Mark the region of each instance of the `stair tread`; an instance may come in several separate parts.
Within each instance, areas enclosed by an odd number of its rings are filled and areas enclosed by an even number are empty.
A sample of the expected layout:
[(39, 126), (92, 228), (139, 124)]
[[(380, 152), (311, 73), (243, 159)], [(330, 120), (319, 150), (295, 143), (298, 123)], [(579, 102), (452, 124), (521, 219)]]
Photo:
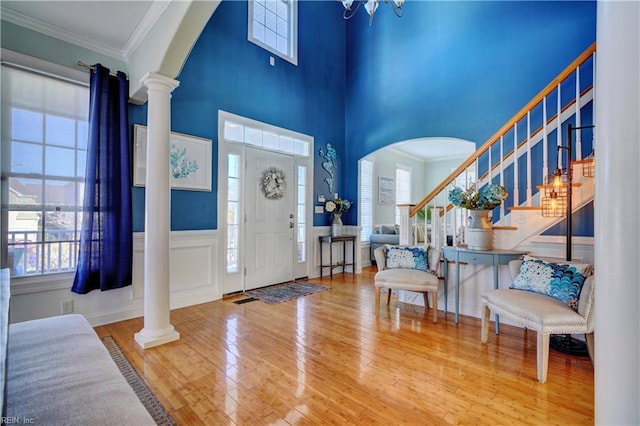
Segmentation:
[(518, 227), (512, 226), (493, 226), (492, 228), (495, 230), (518, 230)]
[(595, 158), (590, 158), (588, 159), (576, 160), (572, 161), (572, 164), (587, 164), (595, 162)]
[(540, 210), (543, 208), (540, 206), (512, 206), (507, 209), (511, 210)]
[[(553, 184), (543, 184), (541, 185), (536, 185), (536, 188), (539, 189), (552, 188), (556, 186)], [(582, 183), (576, 182), (572, 182), (572, 187), (578, 187), (582, 186)], [(559, 186), (564, 187), (568, 186), (568, 184), (564, 183)]]

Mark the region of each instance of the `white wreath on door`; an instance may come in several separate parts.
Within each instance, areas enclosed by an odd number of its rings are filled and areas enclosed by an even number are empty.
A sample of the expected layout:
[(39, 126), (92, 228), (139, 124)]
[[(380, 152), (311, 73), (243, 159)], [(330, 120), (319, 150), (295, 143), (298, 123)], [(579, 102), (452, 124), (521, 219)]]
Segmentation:
[(264, 194), (267, 199), (279, 199), (285, 196), (286, 185), (285, 176), (284, 171), (272, 168), (264, 172), (262, 184), (262, 190)]

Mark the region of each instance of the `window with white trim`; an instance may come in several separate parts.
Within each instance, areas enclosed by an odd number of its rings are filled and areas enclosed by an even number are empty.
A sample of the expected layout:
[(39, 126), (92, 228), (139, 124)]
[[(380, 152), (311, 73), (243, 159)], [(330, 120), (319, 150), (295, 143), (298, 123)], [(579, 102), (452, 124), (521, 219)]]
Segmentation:
[(10, 268), (11, 277), (32, 276), (75, 271), (82, 218), (82, 210), (88, 129), (89, 90), (86, 86), (32, 71), (2, 66), (2, 180), (7, 183), (8, 191), (3, 191), (2, 204), (8, 207), (2, 219), (2, 253), (7, 255), (2, 264)]
[[(224, 119), (224, 137), (227, 141), (243, 143), (285, 153), (304, 157), (308, 157), (310, 152), (310, 142), (302, 137), (298, 138), (292, 135), (291, 132), (285, 133), (272, 126), (256, 124), (256, 127), (249, 124), (243, 124), (238, 121)], [(248, 119), (243, 121), (249, 121)]]
[(239, 188), (240, 172), (239, 168), (240, 156), (236, 154), (228, 154), (227, 199), (227, 240), (226, 244), (227, 248), (227, 273), (235, 273), (239, 271), (239, 227), (240, 223), (239, 202)]
[(411, 182), (412, 170), (410, 167), (398, 164), (395, 171), (395, 190), (396, 196), (395, 219), (396, 224), (400, 224), (400, 209), (396, 206), (399, 204), (409, 204), (411, 201)]
[(307, 187), (306, 178), (307, 167), (299, 165), (297, 168), (297, 233), (297, 259), (298, 263), (306, 262), (306, 202), (305, 204)]
[(360, 163), (359, 183), (360, 187), (359, 192), (359, 221), (361, 228), (361, 242), (369, 242), (370, 236), (373, 232), (373, 211), (374, 181), (374, 164), (371, 160), (362, 159)]
[(248, 0), (248, 40), (270, 52), (275, 54), (297, 66), (298, 10), (298, 0)]

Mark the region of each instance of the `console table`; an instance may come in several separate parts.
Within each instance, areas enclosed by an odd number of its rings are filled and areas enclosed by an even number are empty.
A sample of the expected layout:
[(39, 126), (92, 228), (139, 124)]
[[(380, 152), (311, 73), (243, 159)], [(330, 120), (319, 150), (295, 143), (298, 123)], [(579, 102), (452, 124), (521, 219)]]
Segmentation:
[[(459, 323), (459, 298), (460, 276), (460, 263), (484, 265), (489, 265), (493, 266), (493, 274), (494, 288), (498, 289), (499, 280), (498, 265), (507, 265), (511, 260), (515, 260), (520, 258), (528, 252), (523, 251), (505, 250), (472, 250), (467, 248), (447, 246), (443, 247), (444, 269), (444, 295), (445, 313), (447, 312), (448, 290), (448, 261), (453, 261), (455, 264), (455, 323)], [(499, 317), (496, 313), (496, 334), (499, 334)]]
[[(355, 264), (356, 254), (355, 245), (356, 235), (333, 236), (329, 235), (327, 236), (319, 236), (320, 248), (320, 278), (322, 278), (324, 268), (330, 268), (330, 276), (332, 279), (333, 273), (333, 269), (337, 267), (342, 267), (343, 272), (346, 272), (346, 266), (352, 266), (352, 273), (355, 273)], [(342, 260), (334, 264), (333, 259), (333, 243), (337, 243), (342, 242)], [(346, 243), (351, 241), (352, 249), (352, 259), (351, 263), (346, 263)], [(324, 264), (323, 257), (323, 243), (327, 243), (329, 246), (329, 264)]]

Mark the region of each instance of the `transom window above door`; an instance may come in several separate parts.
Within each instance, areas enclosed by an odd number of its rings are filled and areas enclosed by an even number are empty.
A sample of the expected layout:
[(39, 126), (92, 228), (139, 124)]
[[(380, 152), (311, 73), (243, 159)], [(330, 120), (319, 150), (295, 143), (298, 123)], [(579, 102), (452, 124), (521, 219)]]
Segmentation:
[(224, 118), (224, 137), (227, 141), (243, 143), (250, 145), (258, 146), (266, 149), (304, 157), (309, 157), (310, 151), (310, 143), (309, 138), (304, 135), (298, 135), (293, 132), (283, 132), (283, 129), (275, 127), (273, 129), (265, 128), (265, 123), (256, 123), (256, 126), (252, 126), (250, 120), (238, 116), (238, 120)]

